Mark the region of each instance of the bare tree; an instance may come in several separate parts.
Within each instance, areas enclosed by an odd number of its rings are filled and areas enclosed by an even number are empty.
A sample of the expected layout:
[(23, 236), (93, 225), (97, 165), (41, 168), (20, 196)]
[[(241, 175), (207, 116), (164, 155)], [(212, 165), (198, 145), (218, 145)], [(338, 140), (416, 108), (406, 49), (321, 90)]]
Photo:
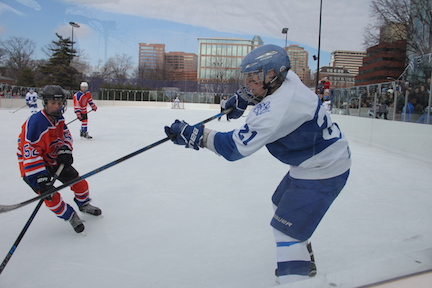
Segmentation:
[(11, 37), (10, 39), (0, 43), (0, 46), (4, 53), (3, 59), (4, 58), (3, 62), (6, 68), (6, 72), (8, 76), (14, 79), (17, 79), (21, 72), (26, 68), (32, 69), (34, 65), (34, 60), (32, 59), (36, 46), (35, 42), (32, 40), (20, 37)]
[(117, 54), (113, 57), (110, 57), (104, 65), (100, 66), (101, 62), (100, 61), (97, 68), (100, 72), (93, 73), (93, 76), (97, 76), (106, 79), (112, 79), (125, 80), (129, 77), (129, 72), (132, 68), (132, 60), (131, 56), (127, 56), (126, 54)]
[(407, 40), (407, 49), (411, 54), (420, 55), (430, 53), (432, 46), (432, 1), (428, 0), (373, 0), (370, 5), (370, 17), (372, 21), (366, 28), (364, 38), (364, 46), (370, 47), (382, 42), (388, 42), (389, 39), (385, 36), (389, 36), (394, 40), (398, 40), (402, 39)]
[(156, 66), (152, 66), (144, 64), (141, 64), (137, 71), (136, 72), (137, 74), (137, 78), (145, 80), (164, 81), (168, 81), (173, 80), (173, 68), (169, 63), (163, 62), (165, 63), (157, 63)]
[(71, 62), (71, 66), (78, 70), (81, 73), (85, 75), (89, 75), (91, 72), (91, 67), (89, 64), (89, 60), (88, 56), (85, 52), (84, 50), (80, 50), (78, 54), (77, 52), (77, 56), (74, 57)]

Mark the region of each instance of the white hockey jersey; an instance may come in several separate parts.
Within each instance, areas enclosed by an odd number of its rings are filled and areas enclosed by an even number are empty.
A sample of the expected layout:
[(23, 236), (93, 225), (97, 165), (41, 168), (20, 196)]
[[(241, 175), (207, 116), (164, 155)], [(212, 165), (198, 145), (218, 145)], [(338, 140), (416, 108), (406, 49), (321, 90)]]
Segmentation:
[(26, 95), (26, 103), (29, 105), (37, 105), (38, 94), (35, 92), (28, 92)]
[(290, 176), (299, 179), (325, 179), (337, 176), (347, 171), (351, 164), (348, 142), (337, 125), (331, 121), (330, 115), (322, 105), (317, 95), (304, 85), (294, 72), (289, 71), (284, 82), (273, 94), (266, 97), (253, 108), (246, 119), (246, 123), (240, 128), (226, 133), (213, 131), (209, 131), (206, 147), (230, 161), (234, 161), (250, 155), (265, 146), (273, 156), (282, 162), (290, 165)]

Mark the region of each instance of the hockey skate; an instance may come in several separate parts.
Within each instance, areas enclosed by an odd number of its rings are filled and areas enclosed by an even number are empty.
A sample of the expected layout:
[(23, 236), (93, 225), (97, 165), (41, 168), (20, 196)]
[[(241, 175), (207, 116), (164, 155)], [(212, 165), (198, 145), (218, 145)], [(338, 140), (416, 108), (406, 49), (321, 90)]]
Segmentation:
[(316, 275), (317, 271), (316, 265), (315, 263), (314, 254), (312, 249), (311, 242), (308, 242), (307, 247), (310, 256), (311, 262), (311, 264), (310, 268), (309, 277), (314, 277)]
[(75, 211), (74, 211), (68, 221), (69, 221), (71, 225), (74, 229), (76, 233), (80, 233), (84, 231), (85, 227), (83, 223), (83, 220), (81, 220)]
[(89, 132), (86, 132), (80, 131), (80, 136), (87, 139), (91, 139), (94, 138), (87, 133)]
[(90, 205), (90, 201), (86, 202), (85, 204), (80, 206), (78, 201), (75, 198), (74, 200), (77, 204), (79, 207), (79, 209), (81, 212), (93, 215), (98, 216), (102, 214), (102, 212), (100, 208)]
[[(307, 247), (310, 257), (310, 261), (311, 261), (310, 265), (310, 269), (309, 272), (308, 277), (312, 277), (316, 276), (317, 272), (317, 268), (315, 263), (314, 254), (312, 249), (311, 242), (309, 242), (307, 243)], [(278, 276), (278, 271), (279, 270), (275, 269), (275, 276), (279, 277)]]

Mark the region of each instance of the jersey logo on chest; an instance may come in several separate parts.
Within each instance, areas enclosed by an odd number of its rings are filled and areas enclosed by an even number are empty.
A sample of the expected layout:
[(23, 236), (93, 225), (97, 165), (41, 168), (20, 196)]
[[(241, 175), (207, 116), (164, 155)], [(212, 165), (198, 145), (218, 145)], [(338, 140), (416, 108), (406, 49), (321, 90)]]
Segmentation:
[(270, 111), (270, 102), (261, 102), (254, 107), (253, 112), (257, 116), (258, 116)]

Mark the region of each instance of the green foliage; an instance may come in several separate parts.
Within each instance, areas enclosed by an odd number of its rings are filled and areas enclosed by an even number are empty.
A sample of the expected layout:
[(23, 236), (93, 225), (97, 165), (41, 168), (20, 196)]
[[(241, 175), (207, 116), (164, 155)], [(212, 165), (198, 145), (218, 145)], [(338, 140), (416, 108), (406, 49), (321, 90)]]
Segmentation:
[(34, 73), (31, 69), (27, 67), (28, 68), (24, 68), (18, 76), (17, 85), (19, 86), (23, 86), (32, 87), (36, 86)]
[(52, 41), (52, 45), (48, 49), (52, 52), (51, 56), (46, 64), (40, 68), (40, 72), (42, 75), (41, 83), (37, 83), (41, 86), (48, 85), (59, 85), (66, 89), (78, 89), (80, 81), (83, 77), (81, 73), (78, 72), (76, 68), (70, 66), (72, 60), (75, 54), (75, 50), (72, 50), (72, 41), (68, 38), (64, 38), (56, 33), (56, 36), (60, 39), (57, 41)]

